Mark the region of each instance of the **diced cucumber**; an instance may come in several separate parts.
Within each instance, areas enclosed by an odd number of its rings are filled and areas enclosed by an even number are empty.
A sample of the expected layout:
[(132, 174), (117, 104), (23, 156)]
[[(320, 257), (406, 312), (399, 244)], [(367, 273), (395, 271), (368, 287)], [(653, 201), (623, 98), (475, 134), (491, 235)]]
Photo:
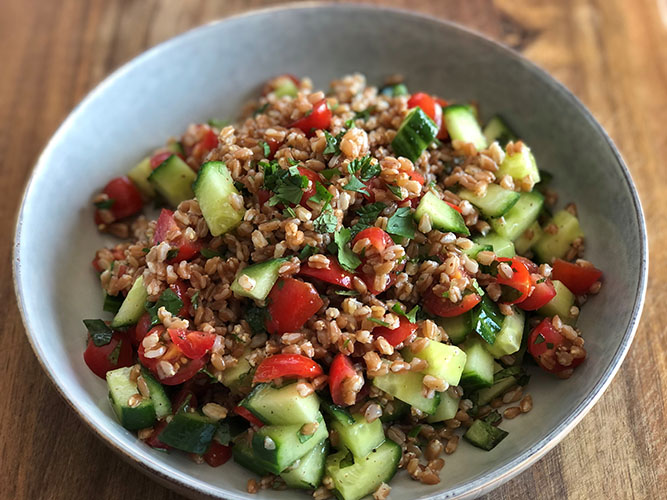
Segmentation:
[(477, 243), (473, 241), (473, 246), (468, 249), (462, 249), (462, 253), (474, 259), (476, 258), (478, 254), (482, 251), (493, 251), (493, 247), (492, 245)]
[(398, 421), (410, 413), (410, 406), (406, 403), (398, 399), (394, 399), (385, 403), (378, 402), (382, 408), (383, 413), (380, 419), (383, 423)]
[(472, 321), (472, 310), (457, 316), (448, 318), (438, 317), (435, 320), (438, 325), (444, 329), (448, 336), (450, 341), (454, 344), (459, 344), (464, 341), (473, 328)]
[(544, 202), (544, 198), (539, 192), (529, 192), (525, 193), (521, 193), (520, 197), (516, 204), (502, 217), (491, 219), (489, 222), (494, 231), (500, 236), (512, 241), (518, 238), (524, 231), (530, 227), (537, 218), (542, 208)]
[(366, 421), (366, 418), (360, 414), (353, 414), (352, 416), (354, 423), (345, 423), (335, 418), (331, 423), (331, 428), (337, 432), (339, 436), (341, 445), (351, 451), (355, 458), (361, 458), (365, 457), (384, 442), (385, 438), (381, 420), (377, 419), (370, 423)]
[(156, 418), (161, 419), (172, 413), (172, 407), (171, 402), (163, 387), (150, 373), (147, 369), (142, 367), (141, 374), (147, 385), (149, 390), (150, 398), (153, 402), (155, 407)]
[(136, 382), (130, 381), (130, 375), (131, 367), (124, 367), (107, 372), (106, 376), (109, 392), (109, 397), (114, 411), (118, 419), (122, 426), (129, 430), (137, 430), (150, 427), (154, 424), (156, 418), (156, 414), (154, 402), (149, 398), (143, 398), (137, 406), (131, 407), (128, 402), (131, 397), (139, 394)]
[(136, 323), (145, 311), (145, 306), (148, 296), (143, 281), (143, 276), (139, 276), (136, 280), (122, 303), (120, 308), (114, 317), (111, 323), (111, 328), (120, 328), (130, 326)]
[(324, 473), (325, 462), (329, 451), (329, 441), (324, 439), (303, 457), (293, 464), (285, 471), (280, 474), (280, 476), (290, 488), (307, 489), (316, 489), (320, 486)]
[(515, 353), (520, 349), (524, 329), (525, 319), (525, 315), (520, 309), (513, 307), (514, 314), (504, 317), (501, 329), (496, 336), (494, 344), (485, 344), (486, 350), (496, 358)]
[(461, 346), (467, 355), (466, 364), (461, 379), (461, 385), (467, 393), (473, 391), (486, 387), (490, 387), (493, 383), (494, 365), (494, 358), (484, 347), (485, 342), (481, 339), (477, 337), (471, 337)]
[(436, 196), (433, 192), (429, 191), (422, 198), (417, 208), (414, 213), (415, 220), (419, 223), (423, 215), (428, 214), (433, 228), (447, 232), (449, 231), (465, 235), (469, 235), (470, 233), (461, 214)]
[(510, 175), (515, 181), (520, 181), (528, 176), (536, 185), (540, 180), (540, 176), (534, 156), (528, 147), (524, 145), (519, 153), (507, 154), (499, 166), (496, 177), (500, 178), (506, 175)]
[(252, 367), (248, 361), (247, 357), (250, 351), (247, 349), (234, 366), (225, 369), (220, 375), (219, 379), (222, 384), (232, 390), (233, 392), (241, 387), (245, 382), (249, 383), (248, 376), (252, 370)]
[(538, 221), (534, 221), (514, 242), (516, 252), (521, 255), (526, 254), (543, 235), (543, 231)]
[(438, 132), (438, 128), (431, 118), (419, 107), (415, 107), (409, 111), (400, 126), (392, 142), (392, 147), (397, 156), (402, 156), (409, 159), (414, 162), (419, 158), (422, 153), (435, 139)]
[(351, 413), (347, 411), (344, 407), (340, 406), (326, 400), (322, 401), (322, 407), (328, 415), (332, 417), (336, 421), (346, 425), (352, 425), (356, 422)]
[(462, 199), (467, 200), (479, 209), (486, 217), (498, 217), (503, 215), (514, 206), (519, 199), (520, 193), (503, 188), (497, 184), (489, 184), (485, 195), (480, 197), (473, 192), (467, 189), (462, 189), (458, 194)]
[(517, 377), (511, 376), (502, 379), (495, 383), (490, 387), (480, 389), (476, 394), (476, 401), (479, 406), (487, 405), (489, 402), (503, 394), (517, 383)]
[(158, 438), (161, 442), (177, 449), (191, 453), (202, 454), (206, 452), (209, 447), (217, 428), (217, 422), (206, 416), (196, 412), (180, 411), (175, 414), (172, 419), (159, 435)]
[(476, 420), (463, 436), (470, 443), (479, 448), (490, 451), (508, 435), (507, 432), (482, 420)]
[(550, 263), (556, 258), (564, 258), (569, 250), (572, 243), (579, 238), (583, 238), (584, 234), (580, 227), (577, 217), (566, 210), (562, 210), (554, 214), (553, 219), (549, 222), (554, 224), (558, 230), (554, 235), (546, 232), (541, 237), (534, 246), (534, 251), (539, 259), (544, 262)]
[(172, 139), (167, 142), (166, 148), (168, 151), (173, 153), (177, 155), (185, 155), (185, 151), (181, 142), (173, 139)]
[(395, 373), (390, 371), (388, 374), (373, 378), (373, 384), (380, 389), (427, 414), (433, 414), (436, 410), (440, 400), (440, 396), (437, 392), (433, 398), (426, 398), (423, 394), (423, 374), (416, 372), (403, 372)]
[(150, 165), (150, 158), (146, 157), (128, 172), (127, 176), (135, 185), (143, 195), (149, 198), (153, 198), (155, 195), (155, 191), (148, 178), (153, 171)]
[(320, 402), (317, 394), (313, 393), (305, 397), (301, 396), (297, 390), (297, 383), (292, 383), (277, 389), (267, 382), (256, 386), (252, 391), (240, 404), (249, 410), (264, 422), (273, 425), (303, 424), (316, 421), (319, 415)]
[(178, 156), (173, 155), (168, 158), (149, 175), (148, 179), (155, 190), (159, 194), (171, 205), (175, 207), (183, 201), (194, 198), (194, 193), (191, 185), (195, 181), (196, 175), (189, 165)]
[(286, 97), (296, 97), (298, 93), (298, 89), (297, 86), (291, 78), (287, 77), (282, 77), (277, 87), (273, 92), (276, 98), (288, 96)]
[(537, 311), (540, 314), (548, 317), (552, 317), (558, 315), (562, 321), (570, 325), (576, 325), (577, 316), (572, 316), (571, 311), (572, 306), (575, 305), (575, 296), (563, 283), (557, 280), (552, 280), (553, 285), (557, 294), (545, 305)]
[(326, 474), (332, 478), (336, 496), (343, 500), (358, 500), (373, 492), (383, 483), (389, 483), (396, 472), (402, 454), (401, 447), (392, 441), (387, 440), (378, 448), (362, 459), (356, 459), (353, 463), (349, 463), (351, 458), (347, 449), (327, 457), (325, 468)]
[[(259, 263), (253, 264), (238, 271), (234, 280), (231, 286), (231, 290), (238, 295), (260, 300), (264, 300), (267, 296), (278, 279), (280, 266), (288, 259), (284, 258), (278, 258)], [(241, 280), (245, 280), (246, 289), (241, 283)]]
[(252, 439), (252, 448), (255, 455), (267, 465), (269, 472), (279, 474), (318, 445), (322, 440), (328, 438), (328, 430), (320, 413), (317, 419), (318, 427), (314, 434), (305, 437), (301, 432), (302, 424), (290, 425), (270, 425), (262, 427), (255, 432)]
[(446, 391), (440, 394), (440, 403), (434, 414), (427, 417), (427, 422), (432, 423), (440, 422), (454, 418), (458, 411), (460, 398), (454, 398)]
[(379, 91), (380, 94), (391, 97), (395, 97), (399, 96), (408, 95), (408, 90), (404, 83), (397, 83), (399, 84), (387, 85), (383, 86)]
[(483, 133), (488, 144), (490, 144), (496, 141), (503, 147), (507, 144), (507, 142), (516, 140), (517, 136), (500, 116), (496, 115), (488, 122), (483, 131)]
[(449, 135), (452, 140), (459, 140), (468, 143), (472, 143), (478, 151), (487, 148), (487, 142), (475, 115), (470, 106), (464, 105), (452, 105), (443, 108), (443, 118)]
[(490, 245), (497, 257), (505, 257), (510, 258), (516, 255), (514, 244), (509, 240), (498, 235), (498, 234), (492, 232), (484, 236), (478, 236), (473, 238), (473, 242), (479, 245)]
[(237, 437), (234, 441), (232, 448), (232, 455), (235, 462), (247, 469), (261, 476), (268, 474), (272, 466), (267, 462), (257, 457), (252, 448), (251, 439), (247, 432)]
[(218, 236), (229, 231), (237, 226), (242, 220), (246, 209), (241, 205), (237, 210), (232, 203), (232, 197), (242, 200), (229, 171), (224, 163), (219, 161), (205, 162), (200, 169), (193, 187), (195, 195), (212, 236)]
[(403, 349), (402, 353), (405, 360), (409, 361), (415, 356), (428, 361), (428, 366), (422, 373), (433, 376), (443, 380), (452, 386), (458, 386), (466, 361), (466, 354), (459, 348), (455, 346), (432, 340), (425, 348), (415, 354), (408, 348)]

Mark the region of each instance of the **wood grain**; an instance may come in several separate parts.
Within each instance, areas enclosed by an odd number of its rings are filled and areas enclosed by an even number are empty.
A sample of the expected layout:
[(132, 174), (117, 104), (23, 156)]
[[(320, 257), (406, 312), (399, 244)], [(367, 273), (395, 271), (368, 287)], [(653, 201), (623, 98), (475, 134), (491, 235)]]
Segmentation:
[[(667, 0), (471, 0), (465, 1), (387, 0), (374, 3), (406, 8), (457, 21), (515, 47), (566, 84), (589, 106), (623, 152), (640, 192), (649, 228), (652, 271), (644, 317), (629, 356), (609, 389), (581, 424), (557, 447), (532, 468), (484, 498), (492, 499), (539, 498), (599, 499), (608, 498), (664, 499), (667, 485), (667, 333), (662, 323), (667, 295), (667, 268), (661, 265), (667, 258), (667, 212), (665, 176), (667, 172)], [(150, 0), (3, 0), (0, 4), (0, 194), (0, 234), (11, 234), (23, 185), (42, 147), (73, 106), (110, 71), (150, 46), (204, 22), (255, 7), (279, 3), (274, 1)], [(5, 238), (0, 246), (0, 302), (7, 306), (0, 353), (0, 462), (1, 498), (14, 499), (127, 498), (156, 499), (181, 498), (126, 465), (89, 432), (66, 406), (37, 365), (25, 337), (11, 285), (11, 239)]]

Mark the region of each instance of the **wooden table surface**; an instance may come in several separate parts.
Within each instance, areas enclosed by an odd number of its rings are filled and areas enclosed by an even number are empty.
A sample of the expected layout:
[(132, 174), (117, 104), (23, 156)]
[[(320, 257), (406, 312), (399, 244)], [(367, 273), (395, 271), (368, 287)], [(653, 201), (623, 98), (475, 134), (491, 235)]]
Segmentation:
[[(667, 295), (667, 268), (660, 263), (667, 258), (667, 186), (663, 178), (667, 171), (667, 0), (384, 0), (377, 3), (418, 10), (431, 15), (457, 21), (517, 49), (550, 72), (583, 100), (621, 148), (641, 195), (649, 229), (652, 272), (643, 319), (627, 359), (602, 399), (565, 440), (533, 467), (484, 498), (491, 499), (535, 498), (558, 499), (655, 499), (667, 497), (667, 331), (663, 325)], [(199, 24), (254, 7), (278, 3), (258, 0), (209, 1), (205, 0), (1, 0), (0, 13), (0, 234), (13, 235), (14, 220), (23, 187), (41, 148), (76, 103), (112, 70), (151, 46)], [(61, 399), (39, 367), (26, 339), (16, 304), (11, 277), (11, 238), (7, 235), (0, 246), (0, 304), (5, 304), (6, 322), (1, 334), (0, 375), (4, 388), (0, 392), (0, 499), (181, 499), (123, 462), (89, 431)]]

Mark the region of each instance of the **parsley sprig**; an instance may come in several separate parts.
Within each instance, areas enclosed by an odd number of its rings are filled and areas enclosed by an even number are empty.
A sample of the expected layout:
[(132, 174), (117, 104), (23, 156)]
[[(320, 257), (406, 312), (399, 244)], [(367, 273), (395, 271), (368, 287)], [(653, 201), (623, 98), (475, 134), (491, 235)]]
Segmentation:
[(276, 160), (269, 162), (261, 162), (258, 164), (262, 167), (264, 174), (264, 187), (275, 194), (268, 201), (269, 206), (274, 206), (280, 203), (297, 205), (303, 196), (303, 189), (308, 187), (308, 178), (300, 174), (298, 169), (295, 165), (283, 170)]

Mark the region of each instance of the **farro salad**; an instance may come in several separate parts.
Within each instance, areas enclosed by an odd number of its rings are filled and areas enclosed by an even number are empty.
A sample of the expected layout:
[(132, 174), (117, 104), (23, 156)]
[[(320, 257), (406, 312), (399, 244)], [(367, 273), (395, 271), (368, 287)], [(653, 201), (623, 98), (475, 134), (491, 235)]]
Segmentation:
[[(390, 480), (401, 467), (417, 482), (437, 484), (447, 456), (456, 450), (460, 437), (482, 450), (493, 450), (508, 434), (498, 424), (532, 410), (526, 367), (532, 364), (565, 380), (586, 357), (584, 341), (575, 325), (586, 296), (599, 292), (602, 272), (580, 258), (585, 247), (574, 204), (555, 211), (556, 196), (530, 150), (500, 117), (493, 117), (482, 129), (475, 104), (451, 103), (423, 92), (411, 93), (397, 76), (378, 89), (357, 74), (332, 82), (329, 93), (313, 90), (310, 79), (283, 75), (268, 81), (259, 100), (248, 105), (235, 126), (216, 120), (192, 126), (122, 176), (111, 180), (94, 199), (97, 228), (123, 240), (112, 247), (99, 250), (92, 261), (105, 294), (104, 308), (114, 319), (87, 319), (88, 345), (83, 358), (93, 372), (107, 381), (111, 405), (121, 424), (152, 448), (188, 452), (194, 461), (218, 467), (231, 458), (255, 474), (247, 483), (248, 493), (264, 488), (310, 490), (315, 498), (387, 498)], [(155, 220), (140, 213), (149, 206), (161, 208)]]

